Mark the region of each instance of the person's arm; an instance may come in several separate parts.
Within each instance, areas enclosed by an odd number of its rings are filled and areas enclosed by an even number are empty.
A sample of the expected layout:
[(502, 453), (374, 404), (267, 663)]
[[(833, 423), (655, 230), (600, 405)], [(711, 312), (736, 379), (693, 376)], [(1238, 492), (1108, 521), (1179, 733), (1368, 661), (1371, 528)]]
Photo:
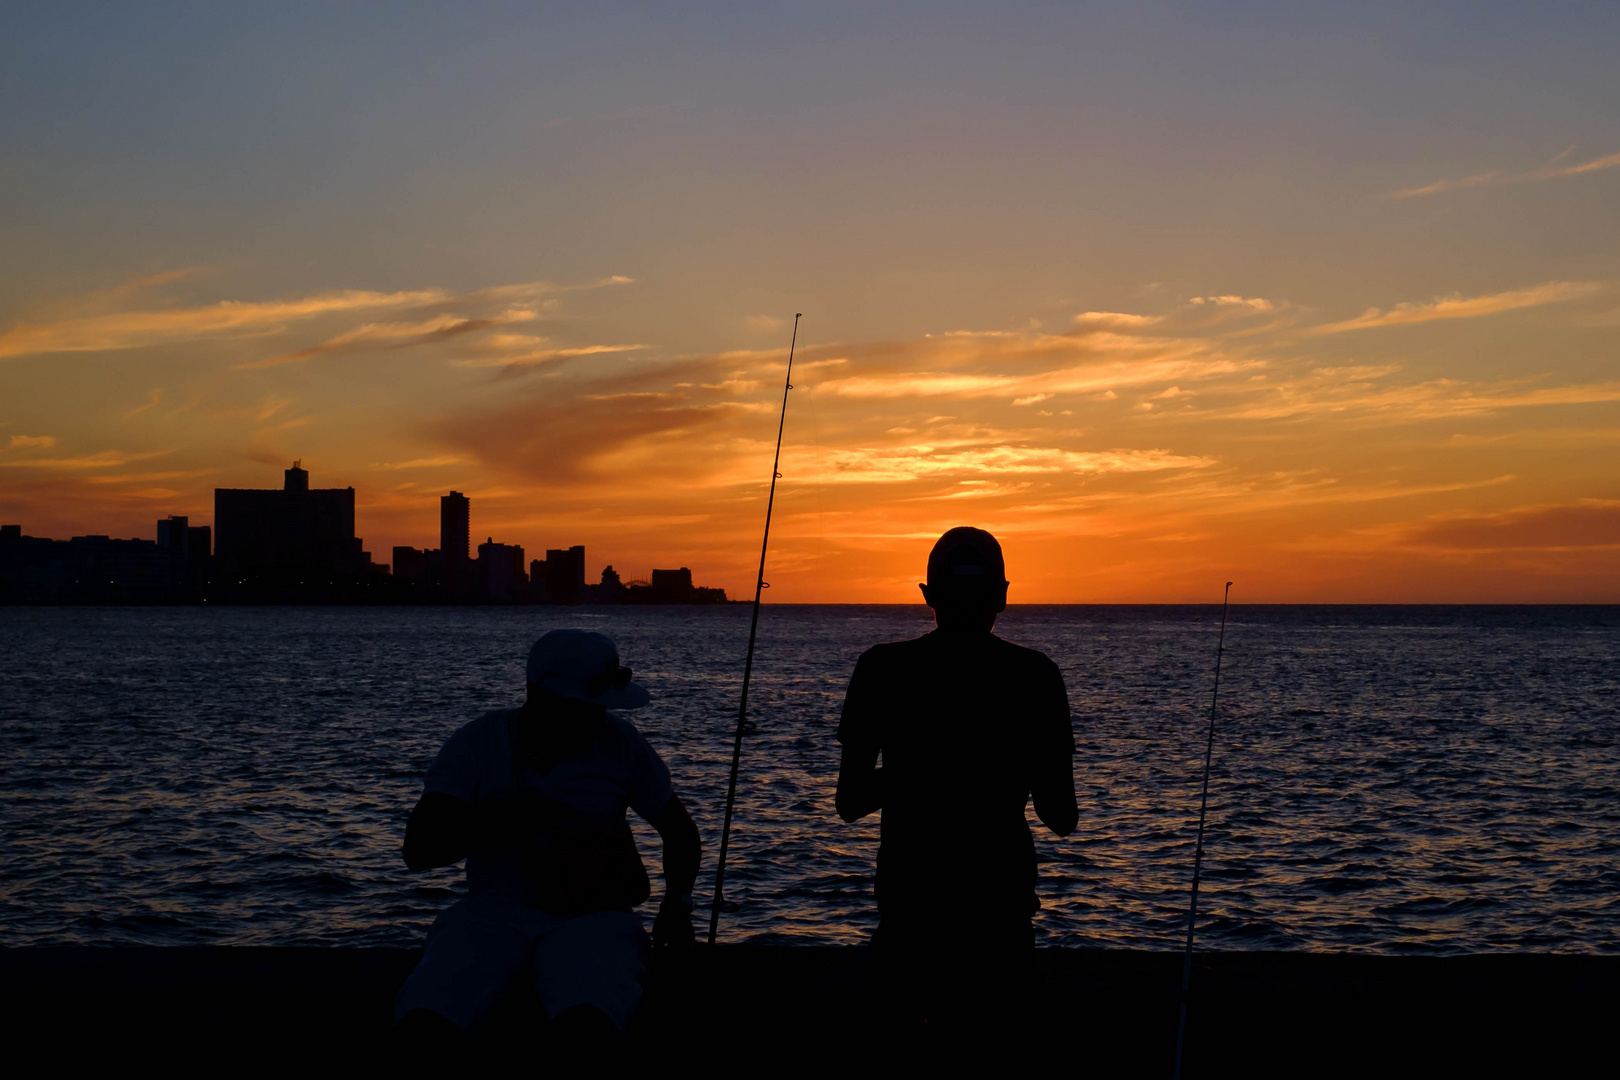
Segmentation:
[(465, 858), (472, 846), (474, 830), (474, 812), (471, 806), (459, 798), (440, 792), (428, 791), (423, 794), (409, 817), (403, 849), (404, 860), (409, 870), (420, 871), (451, 865)]
[(696, 882), (701, 858), (701, 837), (688, 811), (678, 796), (672, 794), (663, 808), (646, 818), (659, 834), (662, 842), (665, 891), (653, 928), (654, 945), (661, 947), (692, 944), (695, 936), (691, 920), (691, 894)]
[(842, 749), (835, 799), (836, 811), (844, 822), (852, 822), (881, 809), (883, 804), (883, 786), (882, 769), (877, 764), (879, 750), (874, 746), (845, 744)]
[(853, 822), (883, 807), (883, 771), (877, 764), (882, 748), (881, 725), (878, 719), (884, 714), (885, 700), (882, 689), (887, 681), (878, 676), (882, 669), (874, 659), (875, 650), (869, 650), (858, 661), (850, 679), (843, 704), (837, 738), (842, 747), (835, 799), (835, 810), (844, 822)]
[(1074, 786), (1074, 758), (1075, 746), (1066, 689), (1061, 674), (1055, 665), (1051, 665), (1042, 695), (1040, 710), (1041, 722), (1031, 768), (1032, 795), (1037, 816), (1058, 838), (1070, 835), (1078, 825), (1078, 809)]
[(1074, 784), (1072, 755), (1064, 754), (1061, 759), (1055, 757), (1038, 765), (1033, 784), (1033, 802), (1038, 817), (1057, 837), (1068, 837), (1078, 825), (1078, 810)]

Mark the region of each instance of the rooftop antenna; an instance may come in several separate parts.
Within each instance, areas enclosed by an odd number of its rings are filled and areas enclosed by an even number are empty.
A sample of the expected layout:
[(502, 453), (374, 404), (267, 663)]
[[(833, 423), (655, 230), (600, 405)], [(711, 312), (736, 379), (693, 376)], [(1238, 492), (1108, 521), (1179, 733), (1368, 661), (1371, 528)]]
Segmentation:
[(769, 587), (763, 578), (776, 481), (782, 477), (779, 468), (788, 392), (792, 390), (791, 371), (796, 344), (797, 325), (803, 314), (796, 312), (785, 379), (781, 411), (758, 571), (733, 748), (707, 940), (712, 947), (716, 942), (719, 918), (723, 903), (724, 878), (743, 738), (752, 726), (747, 717), (749, 687), (763, 590)]
[(1196, 913), (1207, 808), (1207, 801), (1219, 686), (1230, 589), (1234, 582), (1228, 581), (1225, 585), (1214, 681), (1202, 778), (1202, 788), (1194, 867), (1187, 927), (1187, 936), (1183, 966), (1173, 1076), (1175, 1080), (1180, 1080), (1192, 968)]

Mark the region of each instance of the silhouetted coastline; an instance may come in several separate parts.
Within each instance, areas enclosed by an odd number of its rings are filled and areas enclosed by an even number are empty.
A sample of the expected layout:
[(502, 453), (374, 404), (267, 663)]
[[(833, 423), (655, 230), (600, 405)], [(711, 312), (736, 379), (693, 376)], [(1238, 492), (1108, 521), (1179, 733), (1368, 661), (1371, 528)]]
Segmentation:
[(156, 541), (90, 535), (61, 540), (23, 535), (21, 524), (0, 525), (0, 604), (154, 605), (159, 604), (727, 604), (725, 590), (694, 585), (689, 568), (651, 570), (650, 579), (625, 582), (611, 564), (602, 569), (598, 583), (588, 584), (584, 546), (547, 550), (546, 558), (528, 561), (522, 546), (496, 542), (492, 536), (470, 553), (471, 499), (456, 490), (441, 497), (439, 548), (393, 547), (393, 564), (376, 562), (355, 532), (355, 488), (311, 489), (308, 472), (296, 461), (284, 474), (281, 489), (215, 489), (214, 526), (191, 526), (187, 516), (172, 516), (157, 523)]

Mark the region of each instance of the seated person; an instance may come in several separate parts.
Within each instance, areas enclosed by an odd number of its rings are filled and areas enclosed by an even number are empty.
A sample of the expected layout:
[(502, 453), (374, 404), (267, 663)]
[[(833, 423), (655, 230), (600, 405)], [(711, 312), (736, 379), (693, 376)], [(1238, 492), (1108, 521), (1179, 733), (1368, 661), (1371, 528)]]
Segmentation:
[(693, 941), (691, 892), (699, 866), (701, 838), (673, 786), (665, 763), (630, 722), (607, 710), (641, 708), (650, 697), (621, 664), (613, 641), (598, 633), (567, 629), (548, 632), (534, 645), (527, 660), (527, 699), (521, 708), (491, 711), (452, 734), (425, 775), (424, 792), (409, 819), (404, 846), (405, 864), (417, 872), (465, 860), (470, 895), (440, 914), (429, 931), (424, 957), (398, 992), (395, 1005), (396, 1031), (406, 1043), (444, 1043), (474, 1029), (493, 1009), (516, 977), (532, 979), (552, 1029), (609, 1041), (625, 1029), (640, 999), (646, 934), (634, 909), (649, 897), (650, 884), (624, 815), (627, 805), (652, 824), (662, 838), (666, 891), (652, 930), (655, 945), (686, 945)]

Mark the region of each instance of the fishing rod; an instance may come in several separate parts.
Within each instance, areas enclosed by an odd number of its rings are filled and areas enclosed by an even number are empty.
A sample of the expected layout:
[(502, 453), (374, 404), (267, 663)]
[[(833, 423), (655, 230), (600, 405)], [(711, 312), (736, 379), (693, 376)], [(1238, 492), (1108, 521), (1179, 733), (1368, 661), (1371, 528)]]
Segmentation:
[(743, 739), (750, 727), (747, 717), (749, 687), (763, 590), (770, 586), (763, 580), (776, 481), (782, 477), (779, 467), (788, 396), (792, 388), (791, 371), (796, 344), (797, 326), (802, 313), (796, 313), (785, 379), (781, 411), (758, 571), (733, 749), (708, 933), (708, 945), (715, 945), (722, 905), (725, 870)]
[(1173, 1075), (1175, 1080), (1180, 1080), (1191, 977), (1196, 913), (1207, 808), (1207, 803), (1221, 666), (1224, 647), (1224, 634), (1232, 582), (1228, 581), (1225, 585), (1214, 682), (1209, 719), (1205, 759), (1203, 767), (1201, 802), (1187, 928), (1187, 936), (1181, 982), (1179, 1013)]

